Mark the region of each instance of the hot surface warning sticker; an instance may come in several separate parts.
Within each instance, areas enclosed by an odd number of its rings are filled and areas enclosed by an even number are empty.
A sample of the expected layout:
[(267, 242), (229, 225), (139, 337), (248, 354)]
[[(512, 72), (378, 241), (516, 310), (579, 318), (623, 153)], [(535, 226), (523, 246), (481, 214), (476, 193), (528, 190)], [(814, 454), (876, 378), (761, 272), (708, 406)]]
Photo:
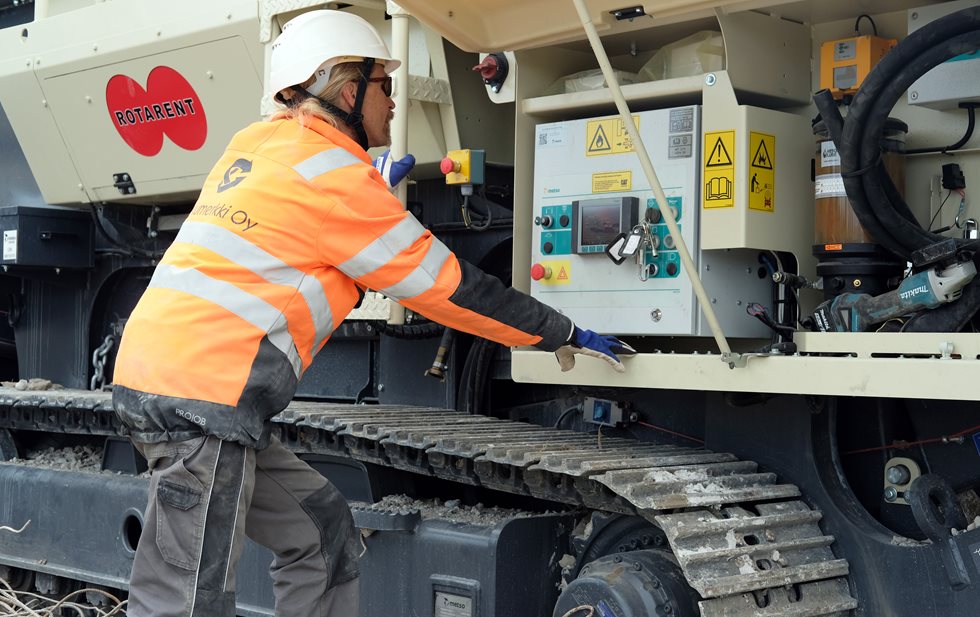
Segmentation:
[(752, 155), (749, 171), (749, 182), (750, 186), (749, 199), (749, 209), (767, 212), (773, 212), (775, 207), (775, 154), (776, 150), (775, 137), (767, 134), (750, 132), (750, 151)]
[(703, 196), (703, 205), (704, 209), (713, 208), (734, 207), (735, 175), (734, 161), (735, 145), (735, 131), (715, 131), (704, 134)]
[[(586, 133), (586, 156), (592, 156), (633, 152), (633, 143), (621, 118), (608, 118), (610, 119), (594, 120), (587, 122)], [(634, 115), (633, 120), (638, 130), (640, 121), (638, 116)]]

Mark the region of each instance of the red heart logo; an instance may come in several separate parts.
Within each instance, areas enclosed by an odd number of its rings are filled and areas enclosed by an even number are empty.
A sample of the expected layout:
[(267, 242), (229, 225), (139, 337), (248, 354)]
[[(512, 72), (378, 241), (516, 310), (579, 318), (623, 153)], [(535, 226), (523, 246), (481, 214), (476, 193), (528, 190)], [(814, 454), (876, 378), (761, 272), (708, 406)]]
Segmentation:
[(145, 156), (155, 156), (162, 148), (164, 135), (168, 136), (174, 144), (187, 150), (197, 150), (204, 144), (207, 134), (207, 125), (205, 111), (197, 94), (185, 78), (172, 68), (159, 65), (148, 74), (146, 91), (138, 82), (127, 76), (119, 74), (112, 77), (106, 86), (106, 103), (111, 120), (122, 138), (134, 151)]

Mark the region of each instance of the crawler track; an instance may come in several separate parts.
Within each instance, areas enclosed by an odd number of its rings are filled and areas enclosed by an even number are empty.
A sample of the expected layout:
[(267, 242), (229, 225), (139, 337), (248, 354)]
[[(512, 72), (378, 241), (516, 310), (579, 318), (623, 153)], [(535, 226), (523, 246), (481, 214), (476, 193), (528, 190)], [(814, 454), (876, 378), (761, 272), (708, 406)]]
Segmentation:
[[(808, 617), (845, 614), (858, 605), (847, 589), (848, 562), (835, 558), (830, 548), (835, 539), (819, 529), (820, 512), (808, 508), (795, 485), (778, 483), (775, 474), (759, 472), (755, 462), (738, 460), (734, 455), (697, 448), (653, 445), (633, 440), (609, 438), (433, 408), (340, 405), (297, 401), (274, 419), (281, 442), (297, 452), (331, 454), (473, 485), (596, 509), (642, 516), (663, 529), (690, 585), (702, 595), (701, 609), (703, 617)], [(71, 391), (22, 392), (0, 388), (0, 428), (115, 436), (119, 428), (106, 393)]]

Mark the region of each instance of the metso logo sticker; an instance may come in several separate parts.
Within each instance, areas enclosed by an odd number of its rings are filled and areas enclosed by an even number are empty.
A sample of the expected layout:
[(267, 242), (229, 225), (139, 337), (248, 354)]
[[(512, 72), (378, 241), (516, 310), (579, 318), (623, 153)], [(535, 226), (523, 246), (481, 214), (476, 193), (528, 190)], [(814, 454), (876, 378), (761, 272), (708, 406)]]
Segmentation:
[(125, 75), (115, 75), (109, 80), (106, 90), (106, 103), (111, 120), (123, 140), (136, 152), (145, 156), (154, 156), (162, 150), (164, 134), (175, 144), (187, 150), (197, 150), (204, 144), (207, 134), (207, 125), (205, 113), (199, 97), (184, 77), (172, 68), (159, 65), (148, 74), (146, 90), (137, 81)]

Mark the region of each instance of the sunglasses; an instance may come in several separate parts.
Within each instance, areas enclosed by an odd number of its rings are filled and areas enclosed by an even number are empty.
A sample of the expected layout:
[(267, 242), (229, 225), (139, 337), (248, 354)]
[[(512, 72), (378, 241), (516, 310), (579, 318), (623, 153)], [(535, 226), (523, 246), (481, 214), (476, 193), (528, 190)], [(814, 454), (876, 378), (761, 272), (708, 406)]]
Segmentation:
[(382, 90), (386, 97), (391, 97), (393, 90), (393, 83), (391, 75), (386, 75), (382, 77), (363, 77), (367, 82), (380, 83)]

